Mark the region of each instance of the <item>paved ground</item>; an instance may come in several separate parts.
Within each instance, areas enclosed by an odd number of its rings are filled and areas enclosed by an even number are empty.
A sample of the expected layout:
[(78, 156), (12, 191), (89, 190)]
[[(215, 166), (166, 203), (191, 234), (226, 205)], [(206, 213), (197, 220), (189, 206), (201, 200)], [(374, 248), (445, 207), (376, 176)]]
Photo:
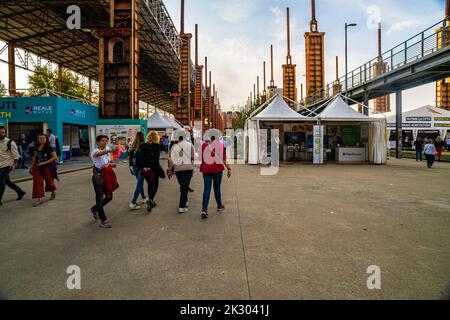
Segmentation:
[[(33, 209), (29, 198), (19, 203), (14, 201), (14, 195), (8, 192), (4, 199), (6, 203), (0, 210), (0, 295), (13, 299), (325, 299), (441, 299), (447, 289), (450, 277), (450, 164), (439, 164), (431, 171), (411, 160), (392, 160), (387, 167), (329, 165), (322, 167), (298, 164), (284, 165), (276, 177), (259, 176), (259, 167), (234, 166), (235, 177), (224, 182), (224, 194), (227, 211), (221, 214), (212, 211), (208, 222), (200, 220), (201, 177), (197, 174), (193, 182), (196, 191), (191, 197), (191, 212), (184, 217), (177, 214), (177, 187), (175, 181), (163, 181), (157, 200), (160, 206), (149, 216), (141, 212), (129, 212), (128, 206), (134, 182), (125, 165), (118, 170), (122, 187), (107, 210), (114, 227), (110, 230), (102, 230), (91, 218), (87, 210), (93, 199), (88, 171), (63, 175), (56, 200)], [(80, 265), (82, 274), (82, 291), (69, 291), (66, 287), (66, 268), (70, 265)], [(380, 266), (382, 274), (382, 290), (368, 291), (366, 269), (371, 265)], [(21, 185), (30, 193), (31, 183), (25, 182)]]

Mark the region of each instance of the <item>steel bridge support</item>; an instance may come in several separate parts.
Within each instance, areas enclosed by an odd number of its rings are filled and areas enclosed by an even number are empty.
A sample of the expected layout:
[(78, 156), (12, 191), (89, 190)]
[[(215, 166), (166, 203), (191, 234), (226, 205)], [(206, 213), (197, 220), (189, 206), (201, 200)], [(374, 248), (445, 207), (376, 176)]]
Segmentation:
[(403, 139), (402, 135), (403, 135), (402, 129), (403, 130), (402, 126), (403, 120), (402, 96), (402, 91), (397, 91), (396, 94), (396, 158), (398, 159), (402, 159), (402, 154), (403, 148), (402, 143)]

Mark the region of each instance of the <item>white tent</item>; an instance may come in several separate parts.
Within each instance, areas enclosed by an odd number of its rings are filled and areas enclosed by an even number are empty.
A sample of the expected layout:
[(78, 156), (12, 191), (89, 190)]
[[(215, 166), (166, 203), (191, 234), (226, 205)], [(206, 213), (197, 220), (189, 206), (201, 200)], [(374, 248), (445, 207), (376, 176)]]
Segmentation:
[(267, 106), (262, 112), (252, 118), (252, 120), (261, 121), (308, 121), (315, 120), (312, 118), (308, 118), (299, 114), (290, 107), (288, 105), (285, 101), (281, 95), (277, 95)]
[[(369, 162), (376, 164), (385, 164), (387, 161), (387, 147), (388, 139), (386, 127), (386, 117), (370, 117), (358, 112), (349, 105), (344, 99), (349, 99), (339, 93), (329, 103), (321, 113), (316, 117), (321, 121), (326, 123), (335, 122), (353, 122), (357, 123), (364, 122), (369, 122), (369, 151), (368, 149)], [(370, 108), (367, 106), (363, 106), (363, 108)]]
[[(402, 126), (403, 130), (412, 130), (414, 133), (414, 138), (416, 139), (419, 131), (439, 131), (441, 138), (445, 139), (450, 129), (450, 111), (428, 105), (403, 112), (402, 117)], [(389, 130), (396, 130), (396, 112), (389, 112), (384, 114), (387, 119), (387, 125)]]
[(337, 95), (329, 104), (324, 110), (318, 117), (321, 121), (345, 121), (343, 122), (352, 121), (371, 121), (370, 117), (362, 114), (358, 112), (348, 105), (340, 95)]
[(162, 117), (171, 124), (172, 124), (174, 130), (175, 129), (182, 129), (183, 127), (175, 120), (165, 115)]
[(162, 116), (157, 112), (155, 112), (148, 120), (148, 129), (163, 130), (174, 128), (174, 125), (168, 121)]

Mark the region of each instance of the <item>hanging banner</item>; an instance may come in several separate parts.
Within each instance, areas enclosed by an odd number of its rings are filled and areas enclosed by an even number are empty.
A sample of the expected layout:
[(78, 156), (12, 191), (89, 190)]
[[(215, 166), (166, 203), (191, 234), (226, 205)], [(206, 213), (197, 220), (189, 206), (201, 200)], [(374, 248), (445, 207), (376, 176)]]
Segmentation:
[(324, 126), (320, 125), (315, 125), (313, 131), (314, 140), (313, 153), (313, 163), (319, 165), (324, 163), (324, 156), (323, 158), (324, 150)]

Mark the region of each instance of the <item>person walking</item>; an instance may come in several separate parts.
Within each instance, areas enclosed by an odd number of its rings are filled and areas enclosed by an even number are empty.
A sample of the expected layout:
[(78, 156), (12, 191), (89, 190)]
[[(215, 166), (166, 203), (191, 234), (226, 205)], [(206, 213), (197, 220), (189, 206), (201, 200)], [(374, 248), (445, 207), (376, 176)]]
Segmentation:
[(108, 136), (100, 135), (96, 139), (97, 147), (91, 152), (91, 157), (93, 164), (93, 176), (92, 178), (96, 201), (95, 205), (91, 208), (91, 212), (95, 220), (100, 220), (101, 222), (100, 227), (107, 229), (112, 227), (111, 223), (108, 220), (104, 208), (107, 204), (111, 202), (113, 198), (113, 193), (118, 187), (117, 178), (114, 173), (113, 169), (117, 166), (110, 161), (110, 154), (116, 150), (112, 149), (107, 151), (107, 147), (109, 140)]
[(173, 145), (170, 152), (169, 163), (168, 175), (169, 179), (175, 174), (179, 183), (180, 189), (179, 214), (183, 214), (188, 212), (188, 196), (190, 184), (193, 175), (194, 163), (194, 158), (195, 154), (193, 145), (185, 140), (184, 136), (182, 133), (179, 138), (179, 142)]
[(437, 152), (436, 148), (432, 140), (428, 140), (427, 143), (424, 148), (424, 153), (427, 161), (427, 165), (430, 169), (432, 168), (435, 161), (435, 156)]
[(28, 169), (25, 164), (26, 160), (30, 159), (29, 158), (28, 147), (28, 142), (26, 136), (26, 134), (22, 133), (21, 136), (21, 138), (16, 141), (16, 145), (17, 145), (20, 156), (19, 164), (18, 168), (23, 169)]
[(446, 143), (447, 147), (447, 151), (450, 151), (450, 135), (448, 136), (447, 137)]
[(137, 182), (135, 190), (133, 195), (133, 199), (130, 205), (130, 210), (136, 210), (141, 209), (137, 202), (139, 195), (141, 195), (143, 201), (142, 203), (144, 204), (148, 202), (148, 198), (145, 195), (143, 184), (144, 184), (144, 176), (142, 176), (137, 164), (137, 158), (136, 156), (141, 149), (145, 142), (144, 140), (144, 136), (143, 132), (137, 132), (136, 136), (129, 150), (129, 164), (131, 173), (136, 177)]
[(53, 133), (53, 130), (51, 129), (47, 129), (46, 132), (46, 134), (48, 138), (50, 145), (53, 149), (54, 150), (56, 151), (57, 146), (56, 143), (56, 137)]
[(442, 137), (437, 137), (436, 141), (435, 142), (435, 146), (437, 153), (438, 158), (438, 162), (442, 162), (441, 161), (443, 150), (445, 150), (445, 146), (444, 141), (440, 138)]
[[(56, 190), (55, 179), (57, 179), (56, 168), (56, 162), (58, 158), (55, 151), (51, 146), (47, 135), (42, 134), (38, 136), (38, 143), (36, 148), (33, 153), (32, 159), (32, 163), (30, 171), (33, 177), (33, 190), (32, 197), (36, 202), (32, 205), (36, 207), (42, 204), (42, 200), (45, 196), (45, 192), (51, 192), (51, 196), (50, 200), (54, 200), (56, 197)], [(44, 186), (44, 181), (45, 183), (45, 189)]]
[(204, 187), (202, 207), (202, 219), (208, 219), (208, 209), (212, 185), (214, 188), (214, 193), (218, 211), (220, 212), (226, 209), (224, 205), (223, 205), (221, 193), (221, 186), (224, 170), (227, 169), (227, 175), (229, 179), (231, 176), (231, 167), (226, 162), (226, 153), (224, 145), (220, 141), (216, 141), (216, 137), (213, 135), (208, 141), (202, 145), (202, 163), (200, 167), (200, 171), (203, 175)]
[(2, 206), (2, 200), (5, 190), (6, 186), (7, 186), (16, 192), (18, 196), (17, 200), (22, 200), (26, 193), (14, 183), (10, 179), (9, 175), (11, 171), (14, 171), (18, 163), (20, 157), (16, 143), (6, 137), (6, 128), (0, 125), (0, 206)]
[(422, 155), (423, 151), (424, 143), (421, 137), (418, 137), (418, 138), (414, 143), (415, 148), (416, 152), (416, 161), (418, 162), (420, 158), (420, 161), (423, 161), (423, 159)]
[[(159, 186), (159, 178), (165, 178), (164, 172), (160, 165), (160, 140), (157, 132), (153, 131), (148, 134), (146, 143), (142, 145), (136, 156), (136, 162), (140, 172), (141, 176), (143, 176), (147, 183), (148, 187), (148, 192), (147, 211), (150, 212), (157, 206), (155, 199)], [(134, 204), (136, 200), (136, 193), (133, 202)]]

